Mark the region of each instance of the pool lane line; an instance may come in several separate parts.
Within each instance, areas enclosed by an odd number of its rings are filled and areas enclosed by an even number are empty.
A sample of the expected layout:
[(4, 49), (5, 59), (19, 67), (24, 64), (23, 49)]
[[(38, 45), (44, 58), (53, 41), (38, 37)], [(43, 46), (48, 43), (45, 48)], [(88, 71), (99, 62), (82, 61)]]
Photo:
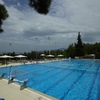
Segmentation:
[[(76, 69), (72, 69), (74, 70), (70, 70), (72, 71), (68, 74), (64, 76), (62, 77), (64, 78), (62, 78), (49, 87), (44, 91), (42, 92), (45, 93), (55, 86), (56, 85), (61, 82), (67, 77), (73, 73)], [(82, 65), (78, 66), (79, 69), (80, 66)], [(67, 69), (67, 68), (66, 67), (66, 69)]]
[[(63, 71), (63, 68), (57, 67), (53, 67), (53, 65), (48, 66), (46, 65), (39, 65), (43, 67), (43, 68), (35, 72), (38, 73), (36, 72), (44, 70), (44, 66), (45, 68), (51, 68), (48, 70), (52, 71), (56, 69), (62, 69)], [(40, 74), (42, 75), (47, 73), (49, 71), (44, 72), (46, 73)], [(46, 70), (47, 70), (48, 69), (46, 69)]]
[(45, 80), (49, 79), (54, 76), (63, 72), (65, 69), (59, 71), (58, 72), (53, 74), (48, 77), (46, 77), (46, 78), (42, 80), (37, 82), (36, 84), (35, 82), (36, 85), (43, 82), (43, 81), (47, 81)]
[[(42, 82), (47, 80), (54, 76), (63, 72), (64, 70), (65, 72), (67, 68), (65, 68), (61, 70), (56, 73), (55, 73), (44, 79), (40, 81), (39, 81), (33, 85), (37, 84), (35, 85), (42, 83)], [(79, 65), (78, 67), (80, 67)], [(30, 87), (30, 86), (29, 85), (29, 87)]]
[[(43, 75), (49, 72), (48, 71), (47, 69), (40, 69), (42, 70), (34, 71), (28, 72), (33, 75), (35, 74), (42, 75)], [(49, 67), (50, 72), (51, 71), (56, 70), (54, 69), (50, 69)], [(43, 72), (43, 70), (44, 70), (44, 71)], [(41, 73), (40, 74), (40, 72), (41, 72)]]
[[(44, 81), (45, 81), (50, 78), (58, 74), (59, 74), (65, 70), (69, 69), (68, 66), (67, 68), (63, 68), (63, 70), (61, 67), (61, 71), (59, 71), (56, 73), (55, 73), (52, 75), (34, 84), (38, 84), (43, 82)], [(77, 68), (81, 67), (83, 65), (79, 65)], [(60, 69), (58, 68), (60, 67), (56, 68), (56, 69)], [(77, 69), (73, 69), (73, 71), (75, 70)], [(53, 68), (55, 68), (54, 66)]]
[[(45, 70), (44, 67), (36, 66), (32, 67), (30, 70), (30, 68), (26, 70), (30, 72), (29, 73), (32, 73), (33, 71), (37, 72), (41, 70)], [(31, 69), (31, 72), (30, 71)]]
[[(43, 71), (41, 70), (46, 70), (47, 71), (43, 73), (44, 74), (46, 74), (46, 72), (48, 72), (47, 69), (47, 68), (51, 70), (51, 71), (57, 69), (58, 69), (58, 67), (48, 66), (44, 65), (46, 66), (41, 65), (38, 67), (42, 66), (42, 68), (35, 71), (35, 73), (42, 71), (41, 72)], [(44, 68), (45, 68), (46, 69), (44, 69)], [(31, 71), (31, 73), (32, 73), (32, 72)], [(41, 75), (42, 75), (42, 74), (41, 74)]]
[[(50, 72), (47, 71), (42, 74), (37, 74), (35, 75), (34, 73), (33, 80), (34, 80), (36, 76), (41, 75), (46, 75), (46, 74), (51, 72), (52, 70), (50, 70)], [(43, 79), (38, 81), (39, 82), (34, 83), (37, 84), (38, 84), (42, 82), (43, 81), (47, 80), (49, 78), (47, 77)], [(58, 72), (53, 74), (52, 76), (51, 75), (48, 77), (51, 77), (57, 74), (62, 72), (60, 71), (62, 70), (58, 71)], [(31, 81), (32, 76), (31, 78), (29, 78)], [(55, 70), (53, 70), (53, 71), (54, 71)]]
[[(41, 64), (40, 64), (39, 68), (40, 66), (44, 67), (55, 68), (52, 70), (57, 69), (66, 69), (66, 68), (54, 67), (50, 65), (50, 66), (45, 65), (45, 66)], [(45, 69), (43, 69), (43, 68), (37, 71), (37, 72)], [(68, 66), (67, 69), (69, 69), (70, 70)], [(81, 66), (83, 65), (78, 65)], [(87, 63), (87, 62), (86, 61), (86, 63)], [(78, 66), (78, 68), (79, 68), (79, 67)], [(44, 73), (43, 72), (43, 74), (44, 74)], [(42, 75), (42, 74), (41, 73), (41, 75)]]
[[(0, 69), (5, 70), (6, 69), (6, 72), (7, 74), (6, 74), (6, 77), (9, 74), (9, 67), (8, 66), (0, 68)], [(12, 69), (16, 69), (16, 67), (24, 66), (27, 67), (28, 65), (17, 65), (17, 66), (12, 66)], [(59, 68), (59, 67), (53, 67), (53, 68)], [(47, 67), (46, 64), (45, 67)], [(51, 68), (51, 66), (49, 66)], [(42, 64), (39, 64), (42, 65)], [(43, 68), (42, 68), (44, 70)], [(44, 66), (43, 66), (44, 67)], [(41, 70), (41, 69), (40, 69)], [(26, 71), (26, 70), (25, 71)]]
[[(41, 64), (38, 64), (39, 66), (36, 66), (34, 65), (34, 67), (33, 66), (27, 66), (27, 68), (30, 67), (29, 69), (27, 69), (27, 72), (31, 70), (31, 72), (30, 73), (32, 73), (32, 71), (38, 72), (38, 71), (46, 70), (44, 69), (44, 66), (42, 66)], [(42, 66), (42, 67), (41, 66)], [(46, 68), (46, 67), (45, 68)], [(34, 69), (35, 68), (35, 69)]]
[[(53, 67), (53, 66), (49, 66), (49, 68), (55, 68), (55, 69), (58, 69), (58, 68), (60, 69), (59, 67)], [(9, 72), (9, 68), (8, 67), (3, 67), (3, 69), (7, 68), (8, 72), (6, 76), (8, 75)], [(12, 67), (12, 69), (15, 69), (16, 67), (15, 66)], [(63, 69), (69, 69), (69, 67)], [(48, 67), (45, 65), (45, 67)], [(23, 66), (22, 64), (21, 66)], [(44, 66), (42, 66), (43, 68)], [(45, 70), (42, 68), (43, 70)], [(82, 65), (79, 65), (82, 66)], [(40, 64), (41, 65), (41, 64)], [(25, 65), (26, 66), (26, 65)], [(19, 67), (19, 66), (18, 66)], [(40, 67), (40, 66), (39, 66)], [(79, 67), (78, 67), (79, 68)], [(61, 69), (62, 69), (62, 68)], [(41, 70), (41, 69), (40, 69)], [(25, 71), (26, 71), (26, 70)], [(39, 71), (39, 70), (38, 71)], [(32, 72), (31, 73), (32, 73)]]
[(90, 89), (88, 93), (88, 98), (85, 100), (90, 100), (90, 96), (93, 88), (93, 86), (95, 83), (96, 78), (98, 73), (97, 73), (100, 67), (100, 65), (99, 65), (94, 76), (94, 78), (90, 87)]
[(60, 98), (60, 100), (64, 100), (65, 97), (74, 86), (84, 74), (88, 68), (89, 68), (95, 63), (91, 63), (93, 64), (89, 64), (91, 65), (87, 67), (86, 70), (83, 71), (81, 75), (77, 78), (75, 82), (73, 82), (73, 83), (67, 91), (68, 92), (63, 93), (65, 94)]
[[(46, 67), (42, 66), (41, 69), (39, 69), (40, 66), (39, 66), (38, 69), (37, 69), (34, 71), (34, 69), (33, 69), (29, 72), (29, 76), (30, 74), (35, 75), (36, 74), (36, 75), (42, 75), (42, 74), (46, 74), (48, 72), (46, 71), (47, 70)], [(45, 70), (45, 72), (41, 74), (39, 74), (38, 72), (43, 72), (42, 70)], [(53, 68), (52, 70), (54, 70)], [(50, 67), (49, 68), (50, 68)], [(51, 70), (51, 69), (50, 69)], [(32, 74), (33, 73), (33, 74)], [(32, 77), (33, 77), (33, 76)]]
[[(62, 72), (64, 69), (62, 70), (58, 71), (60, 72), (55, 73), (51, 76), (49, 77), (51, 77)], [(43, 80), (39, 81), (36, 83), (34, 84), (37, 84), (48, 79), (48, 77)], [(48, 73), (48, 72), (47, 70), (44, 74)], [(54, 68), (53, 70), (55, 70)], [(57, 69), (57, 68), (56, 67), (56, 69)], [(32, 73), (32, 72), (31, 71), (31, 73)], [(37, 74), (36, 73), (36, 75), (37, 75)], [(32, 77), (31, 76), (31, 78), (32, 78)], [(29, 79), (30, 79), (30, 78), (29, 77)], [(30, 82), (30, 81), (29, 80), (29, 82)]]
[[(62, 69), (63, 70), (63, 69), (65, 70), (68, 69), (68, 70), (72, 70), (69, 68), (70, 66), (67, 67), (67, 68), (53, 67), (53, 66), (47, 66), (45, 65), (45, 66), (42, 65), (39, 65), (43, 67), (48, 68), (49, 67), (49, 68), (55, 68), (49, 71), (52, 71), (56, 69)], [(40, 75), (46, 74), (48, 71), (45, 72), (46, 72)], [(78, 65), (79, 67), (78, 68), (83, 65)], [(39, 70), (38, 71), (41, 71), (41, 69)], [(35, 73), (37, 73), (37, 71)], [(44, 70), (43, 68), (42, 69)], [(74, 69), (75, 69), (75, 68)], [(73, 69), (72, 69), (73, 70)]]
[[(51, 71), (49, 72), (56, 70), (54, 69), (58, 70), (56, 69), (67, 70), (65, 69), (71, 70), (68, 68), (69, 66), (67, 68), (63, 68), (57, 67), (49, 66), (50, 69), (49, 70)], [(39, 75), (43, 75), (47, 73), (48, 73), (48, 69), (47, 71)], [(48, 68), (48, 66), (44, 65), (46, 66), (41, 66), (44, 67)], [(78, 68), (79, 68), (79, 67), (78, 66)], [(52, 69), (51, 70), (51, 68), (52, 68)], [(44, 69), (43, 68), (43, 70), (44, 70)], [(40, 69), (40, 71), (41, 71), (41, 70)], [(36, 73), (37, 73), (37, 72), (36, 71)]]
[[(42, 66), (43, 68), (42, 69), (46, 71), (42, 73), (42, 74), (40, 73), (40, 75), (43, 75), (49, 72), (48, 72), (55, 71), (55, 69), (61, 69), (57, 67), (51, 67), (50, 65), (48, 69), (48, 66), (45, 66), (45, 68), (47, 68), (47, 69), (44, 69), (44, 66)], [(42, 70), (39, 70), (34, 73), (37, 73), (39, 71), (39, 72), (42, 72)], [(63, 69), (62, 69), (63, 70)], [(61, 70), (60, 70), (61, 71)], [(32, 72), (31, 72), (32, 73)]]
[[(76, 67), (75, 69), (71, 70), (71, 72), (63, 77), (63, 78), (56, 82), (45, 90), (45, 91), (42, 92), (45, 93), (51, 89), (52, 88), (63, 80), (70, 75), (75, 71), (76, 71)], [(90, 62), (90, 65), (84, 70), (87, 70), (91, 65), (92, 67), (93, 62), (92, 65)], [(78, 68), (82, 66), (84, 65), (78, 65), (77, 69)], [(65, 69), (70, 69), (68, 67)], [(87, 64), (87, 63), (88, 62), (84, 63)], [(82, 72), (84, 72), (83, 70)]]

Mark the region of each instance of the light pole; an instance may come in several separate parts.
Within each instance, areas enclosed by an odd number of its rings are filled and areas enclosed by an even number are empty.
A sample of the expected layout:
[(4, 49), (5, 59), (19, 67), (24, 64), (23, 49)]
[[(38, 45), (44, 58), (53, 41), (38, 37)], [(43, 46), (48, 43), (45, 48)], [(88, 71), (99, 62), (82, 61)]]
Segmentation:
[[(11, 46), (13, 44), (9, 43), (9, 46)], [(11, 53), (10, 53), (10, 56), (11, 56)], [(11, 48), (10, 48), (11, 49)], [(10, 51), (11, 52), (11, 51)]]
[[(34, 38), (36, 39), (36, 61), (37, 61), (37, 42), (38, 38)], [(37, 62), (36, 62), (36, 63), (37, 63)]]
[(56, 43), (58, 42), (55, 42), (55, 58), (56, 56)]
[[(11, 47), (12, 43), (9, 43), (10, 49), (11, 50)], [(11, 57), (11, 52), (10, 50), (9, 54)], [(10, 62), (11, 60), (9, 57)]]
[[(49, 44), (49, 48), (50, 46), (50, 42), (51, 38), (49, 37), (48, 36)], [(49, 56), (50, 54), (50, 49), (49, 51)]]

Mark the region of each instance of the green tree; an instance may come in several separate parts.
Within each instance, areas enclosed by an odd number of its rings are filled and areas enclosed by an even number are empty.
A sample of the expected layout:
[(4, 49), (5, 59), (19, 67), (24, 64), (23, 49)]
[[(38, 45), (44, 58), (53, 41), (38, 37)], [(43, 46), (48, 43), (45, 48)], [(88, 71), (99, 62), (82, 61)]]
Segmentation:
[(84, 56), (84, 49), (83, 44), (81, 38), (80, 32), (78, 32), (77, 44), (75, 46), (75, 55), (81, 57), (79, 56)]
[(72, 44), (70, 45), (69, 46), (66, 52), (67, 52), (67, 56), (73, 58), (74, 58), (75, 54), (75, 46)]
[(0, 32), (3, 32), (3, 30), (1, 26), (2, 26), (3, 22), (3, 20), (6, 20), (9, 16), (7, 11), (4, 5), (0, 4)]
[(92, 44), (86, 43), (88, 44), (84, 44), (84, 52), (86, 55), (89, 54), (93, 54), (95, 49), (93, 45), (94, 44)]
[(29, 5), (37, 11), (38, 13), (43, 14), (47, 14), (49, 12), (49, 8), (51, 4), (51, 0), (29, 0)]

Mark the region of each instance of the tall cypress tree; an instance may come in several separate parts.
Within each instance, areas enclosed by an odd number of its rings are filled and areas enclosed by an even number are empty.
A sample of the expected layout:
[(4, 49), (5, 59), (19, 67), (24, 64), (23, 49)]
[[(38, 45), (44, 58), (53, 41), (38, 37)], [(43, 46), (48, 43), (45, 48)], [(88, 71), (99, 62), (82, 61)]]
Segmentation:
[(80, 32), (78, 32), (77, 42), (75, 46), (75, 55), (81, 57), (79, 56), (84, 56), (84, 49), (83, 44), (81, 38)]

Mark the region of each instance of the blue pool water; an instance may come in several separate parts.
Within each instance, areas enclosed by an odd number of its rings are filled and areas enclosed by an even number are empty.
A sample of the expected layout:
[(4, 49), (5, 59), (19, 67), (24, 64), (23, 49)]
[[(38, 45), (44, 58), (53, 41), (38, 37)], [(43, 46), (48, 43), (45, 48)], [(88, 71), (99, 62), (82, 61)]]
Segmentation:
[[(59, 99), (60, 100), (100, 100), (100, 95), (99, 97), (100, 91), (100, 60), (70, 60), (72, 61), (66, 60), (62, 60), (64, 61), (58, 61), (45, 63), (35, 64), (23, 65), (15, 67), (12, 67), (11, 70), (24, 70), (22, 71), (28, 72), (28, 81), (27, 86), (34, 89)], [(4, 76), (7, 77), (9, 76), (9, 68), (1, 68), (0, 71), (0, 73), (4, 72), (8, 73)]]

